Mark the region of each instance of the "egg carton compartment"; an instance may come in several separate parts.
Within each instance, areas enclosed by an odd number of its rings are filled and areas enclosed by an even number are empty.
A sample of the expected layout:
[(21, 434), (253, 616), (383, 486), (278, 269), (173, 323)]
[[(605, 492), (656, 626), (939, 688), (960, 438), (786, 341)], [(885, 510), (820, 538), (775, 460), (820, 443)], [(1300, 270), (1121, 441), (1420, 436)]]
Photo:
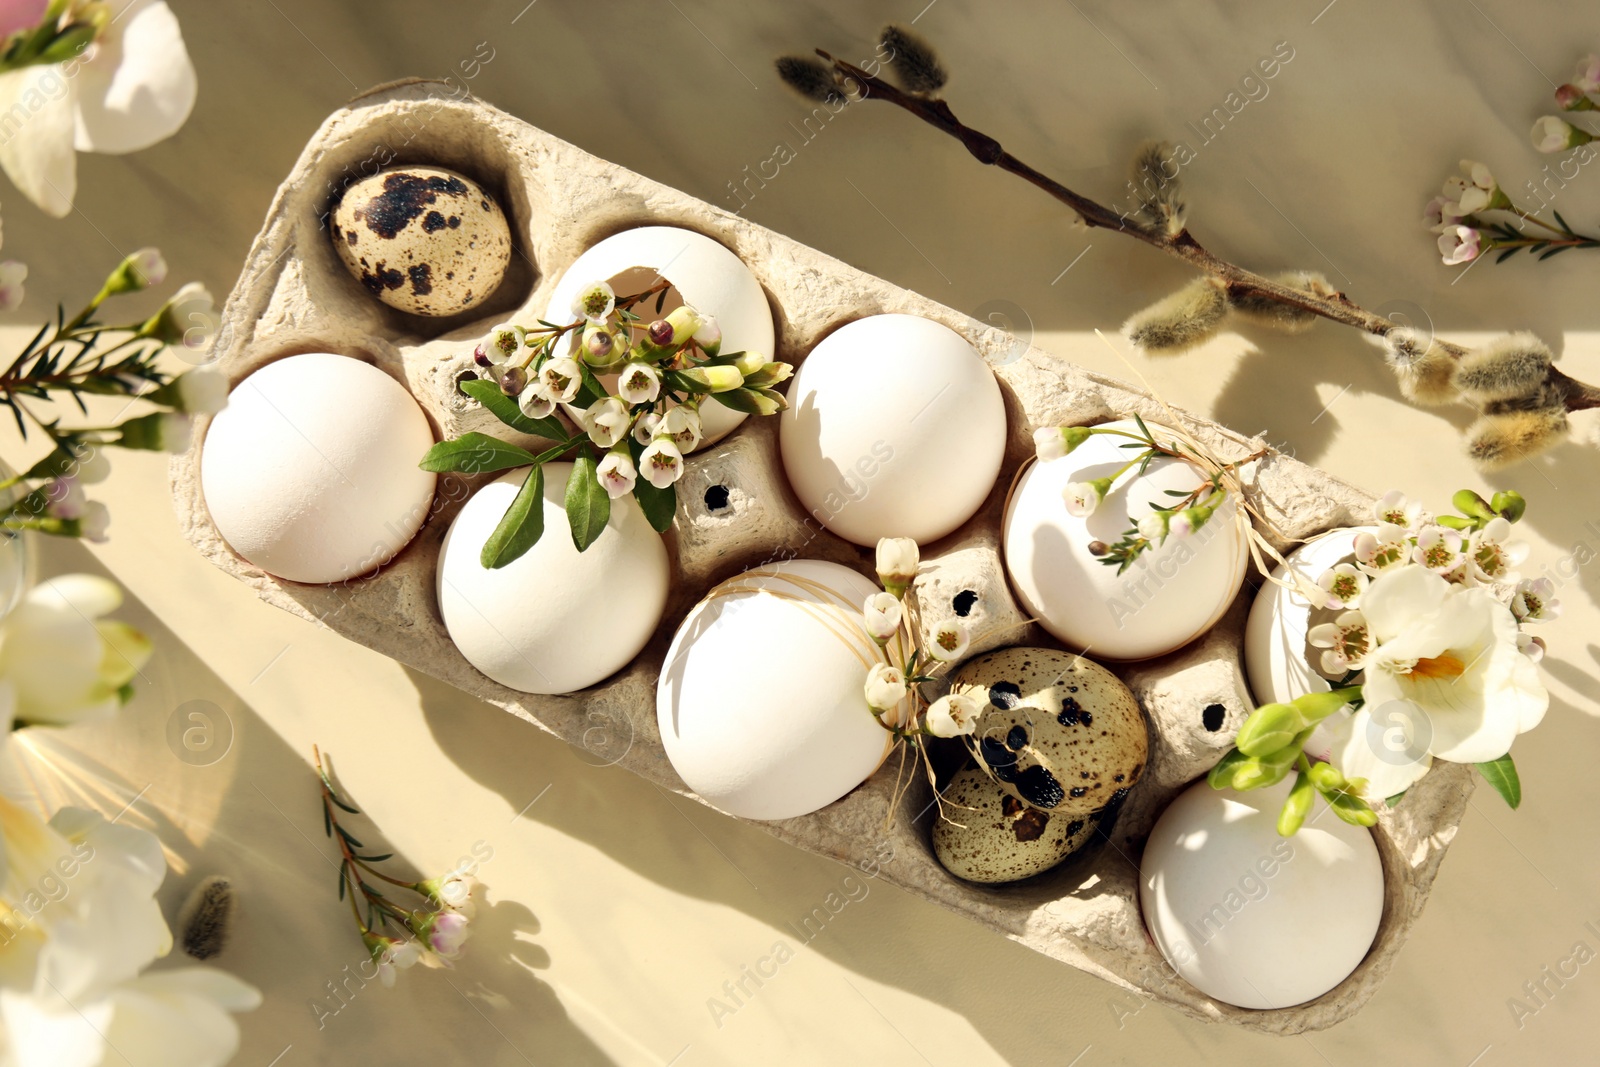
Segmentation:
[[(233, 384), (272, 358), (317, 348), (368, 358), (410, 387), (442, 438), (473, 429), (515, 437), (456, 390), (480, 333), (494, 321), (540, 317), (563, 270), (597, 240), (637, 225), (677, 225), (705, 234), (732, 250), (754, 273), (775, 312), (776, 358), (798, 364), (818, 341), (849, 320), (899, 311), (938, 321), (970, 340), (994, 369), (1007, 407), (1008, 437), (1000, 479), (976, 515), (958, 531), (925, 548), (915, 591), (930, 617), (963, 613), (975, 632), (971, 655), (1010, 645), (1057, 645), (1021, 611), (1000, 565), (1000, 530), (1008, 488), (1033, 451), (1030, 427), (1139, 415), (1155, 423), (1180, 418), (1188, 431), (1226, 456), (1243, 456), (1262, 447), (1211, 422), (1172, 411), (1141, 390), (1030, 348), (1018, 359), (1011, 336), (745, 220), (581, 151), (475, 99), (455, 97), (440, 83), (416, 82), (375, 89), (327, 119), (280, 188), (224, 312), (215, 354)], [(1212, 631), (1158, 660), (1109, 665), (1133, 690), (1149, 721), (1150, 751), (1146, 771), (1104, 839), (1024, 882), (990, 887), (960, 881), (937, 864), (930, 845), (933, 793), (919, 774), (893, 811), (898, 755), (847, 796), (812, 815), (756, 825), (798, 847), (848, 863), (880, 862), (879, 841), (895, 851), (880, 876), (1028, 947), (1193, 1016), (1280, 1035), (1331, 1026), (1355, 1013), (1374, 993), (1416, 920), (1473, 788), (1469, 769), (1440, 763), (1374, 829), (1386, 876), (1386, 902), (1378, 936), (1361, 966), (1335, 990), (1299, 1007), (1251, 1011), (1216, 1002), (1175, 976), (1146, 934), (1138, 904), (1138, 862), (1144, 837), (1168, 800), (1224, 754), (1251, 704), (1240, 662), (1249, 587)], [(207, 512), (198, 476), (206, 426), (170, 467), (176, 508), (184, 533), (206, 557), (273, 603), (483, 699), (591, 753), (694, 800), (666, 758), (656, 723), (655, 682), (678, 623), (714, 584), (757, 564), (795, 558), (829, 559), (871, 575), (871, 552), (840, 539), (802, 508), (782, 472), (775, 419), (750, 418), (725, 439), (688, 458), (675, 527), (665, 536), (674, 577), (664, 618), (639, 657), (605, 682), (569, 696), (531, 696), (498, 685), (469, 665), (447, 636), (433, 592), (435, 564), (450, 521), (471, 492), (491, 477), (441, 476), (432, 512), (413, 542), (375, 574), (329, 586), (302, 585), (268, 576), (229, 550)], [(378, 147), (410, 136), (396, 162), (433, 163), (468, 173), (498, 190), (529, 260), (526, 280), (507, 279), (516, 304), (465, 322), (419, 327), (368, 296), (332, 252), (322, 219), (340, 180)], [(1281, 535), (1280, 544), (1360, 520), (1372, 498), (1294, 459), (1271, 451), (1243, 470), (1251, 501)]]

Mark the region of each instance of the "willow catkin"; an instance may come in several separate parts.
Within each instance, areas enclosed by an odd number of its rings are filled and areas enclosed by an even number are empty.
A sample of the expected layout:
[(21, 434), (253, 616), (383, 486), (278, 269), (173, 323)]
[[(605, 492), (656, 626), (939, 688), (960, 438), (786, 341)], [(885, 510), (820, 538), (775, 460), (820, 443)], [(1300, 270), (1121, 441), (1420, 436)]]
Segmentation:
[(1381, 337), (1386, 361), (1395, 375), (1402, 395), (1412, 402), (1433, 406), (1449, 403), (1460, 398), (1452, 380), (1456, 361), (1427, 334), (1409, 327), (1394, 327)]
[(1134, 216), (1147, 228), (1174, 236), (1185, 227), (1185, 203), (1174, 151), (1169, 143), (1152, 141), (1143, 144), (1134, 155), (1130, 183), (1137, 201)]
[(833, 68), (815, 58), (804, 56), (782, 56), (775, 60), (775, 69), (782, 80), (792, 89), (802, 96), (820, 103), (829, 104), (838, 104), (846, 99), (838, 84)]
[(1532, 394), (1546, 382), (1552, 358), (1549, 348), (1534, 334), (1524, 331), (1505, 335), (1469, 352), (1459, 361), (1452, 380), (1457, 389), (1469, 399), (1480, 403), (1514, 399)]
[(1222, 282), (1208, 276), (1199, 278), (1155, 304), (1136, 313), (1124, 324), (1124, 333), (1133, 344), (1150, 354), (1180, 354), (1214, 337), (1228, 314), (1228, 306)]
[(224, 949), (235, 908), (232, 884), (222, 876), (210, 876), (197, 885), (180, 910), (177, 921), (179, 946), (187, 955), (204, 961), (217, 955)]
[(926, 40), (907, 27), (891, 23), (883, 29), (880, 35), (880, 47), (889, 53), (888, 61), (898, 83), (907, 91), (923, 95), (935, 93), (947, 83), (948, 75), (936, 52)]
[(1563, 441), (1571, 428), (1564, 408), (1546, 408), (1537, 410), (1501, 412), (1482, 416), (1466, 431), (1468, 455), (1485, 470), (1498, 469), (1538, 455)]

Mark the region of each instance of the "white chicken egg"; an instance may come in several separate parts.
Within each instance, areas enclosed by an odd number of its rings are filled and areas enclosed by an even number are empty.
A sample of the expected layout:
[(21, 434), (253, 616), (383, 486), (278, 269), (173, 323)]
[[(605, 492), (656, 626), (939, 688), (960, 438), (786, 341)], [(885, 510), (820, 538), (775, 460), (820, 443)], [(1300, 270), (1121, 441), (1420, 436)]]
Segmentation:
[(908, 537), (923, 545), (951, 533), (974, 514), (993, 489), (1003, 456), (1007, 426), (1003, 399), (993, 373), (970, 343), (946, 326), (918, 316), (885, 313), (850, 322), (821, 341), (802, 362), (787, 393), (788, 407), (781, 416), (780, 444), (786, 474), (803, 507), (827, 529), (859, 545), (872, 546), (883, 537)]
[(1290, 839), (1278, 836), (1275, 823), (1291, 782), (1246, 793), (1213, 789), (1203, 778), (1178, 795), (1156, 822), (1145, 845), (1140, 872), (1140, 899), (1144, 920), (1160, 952), (1179, 975), (1203, 993), (1225, 1003), (1252, 1009), (1282, 1008), (1305, 1003), (1336, 987), (1360, 965), (1376, 936), (1384, 908), (1384, 878), (1379, 853), (1369, 830), (1339, 821), (1319, 799), (1308, 823)]
[[(1006, 510), (1002, 538), (1007, 574), (1028, 612), (1061, 641), (1098, 658), (1134, 660), (1158, 656), (1182, 646), (1215, 625), (1241, 588), (1248, 563), (1248, 543), (1236, 523), (1236, 503), (1231, 493), (1202, 527), (1187, 538), (1169, 534), (1164, 543), (1145, 550), (1123, 574), (1088, 551), (1092, 542), (1115, 543), (1155, 506), (1170, 506), (1178, 499), (1166, 491), (1189, 492), (1204, 481), (1203, 473), (1186, 461), (1164, 457), (1154, 460), (1144, 474), (1125, 475), (1085, 519), (1069, 514), (1062, 495), (1068, 484), (1111, 476), (1137, 453), (1120, 447), (1128, 438), (1097, 433), (1064, 457), (1032, 464), (1018, 481)], [(1105, 425), (1136, 432), (1133, 421), (1121, 421)]]
[(658, 725), (667, 756), (686, 785), (710, 803), (734, 815), (763, 820), (791, 818), (817, 810), (842, 797), (873, 773), (890, 750), (891, 736), (871, 714), (863, 691), (870, 664), (886, 661), (862, 624), (861, 605), (879, 587), (854, 571), (833, 562), (796, 560), (753, 568), (717, 586), (681, 623), (661, 671), (657, 691)]
[[(684, 304), (714, 316), (722, 333), (721, 352), (750, 351), (774, 359), (775, 332), (771, 310), (762, 287), (746, 265), (734, 253), (716, 241), (694, 231), (672, 226), (644, 226), (620, 232), (593, 245), (564, 272), (554, 290), (543, 318), (559, 325), (575, 321), (572, 305), (578, 293), (594, 281), (610, 282), (618, 298), (641, 292), (664, 278), (676, 293), (669, 293), (659, 313), (663, 315)], [(703, 438), (696, 449), (703, 449), (729, 434), (746, 416), (708, 396), (700, 406)], [(647, 321), (657, 315), (654, 299), (635, 308)], [(570, 350), (571, 337), (563, 337), (555, 350), (561, 355)]]
[(501, 568), (485, 569), (479, 553), (529, 475), (527, 468), (514, 470), (478, 490), (457, 515), (441, 547), (436, 581), (440, 612), (452, 641), (474, 667), (501, 685), (531, 694), (563, 694), (598, 683), (628, 664), (645, 646), (664, 612), (671, 570), (665, 544), (630, 497), (613, 502), (607, 526), (584, 552), (576, 550), (563, 500), (573, 464), (554, 462), (544, 464), (543, 535), (526, 553)]
[[(1253, 601), (1244, 634), (1244, 666), (1249, 687), (1257, 705), (1291, 701), (1308, 693), (1329, 691), (1333, 686), (1317, 668), (1322, 650), (1308, 646), (1308, 632), (1317, 621), (1332, 621), (1339, 612), (1314, 606), (1304, 597), (1273, 582), (1264, 582)], [(1327, 570), (1354, 557), (1354, 539), (1362, 532), (1376, 532), (1376, 526), (1333, 530), (1310, 540), (1285, 558), (1313, 584)], [(1311, 755), (1327, 759), (1335, 729), (1349, 713), (1343, 709), (1320, 725), (1305, 746)], [(1281, 563), (1273, 573), (1281, 579), (1288, 572)]]
[(278, 360), (250, 374), (233, 389), (227, 406), (210, 423), (201, 454), (201, 482), (206, 505), (219, 532), (231, 548), (250, 563), (279, 578), (306, 583), (331, 583), (366, 574), (386, 563), (408, 543), (430, 513), (436, 477), (417, 465), (435, 439), (425, 415), (405, 387), (377, 368), (354, 357), (311, 352)]

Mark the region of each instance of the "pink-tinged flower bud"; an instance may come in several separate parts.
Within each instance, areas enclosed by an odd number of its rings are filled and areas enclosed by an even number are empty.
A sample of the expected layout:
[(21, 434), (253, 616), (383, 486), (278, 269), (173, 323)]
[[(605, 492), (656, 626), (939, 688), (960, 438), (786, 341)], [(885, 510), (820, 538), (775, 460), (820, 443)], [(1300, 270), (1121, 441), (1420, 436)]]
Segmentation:
[(474, 363), (481, 368), (487, 368), (491, 366), (491, 360), (482, 342), (475, 347), (473, 355)]
[(664, 319), (651, 322), (647, 329), (647, 335), (651, 342), (660, 347), (667, 347), (671, 345), (674, 333), (672, 325)]
[(1596, 104), (1577, 86), (1569, 83), (1561, 86), (1556, 90), (1555, 99), (1559, 106), (1565, 111), (1596, 110)]
[(1545, 153), (1553, 153), (1565, 151), (1588, 143), (1594, 140), (1594, 136), (1556, 116), (1543, 116), (1534, 123), (1530, 136), (1533, 146), (1539, 151)]
[(1443, 263), (1447, 265), (1459, 265), (1476, 259), (1482, 250), (1482, 234), (1474, 228), (1461, 225), (1442, 226), (1442, 231), (1437, 243)]
[(710, 356), (718, 356), (722, 342), (722, 332), (718, 323), (714, 316), (701, 312), (701, 322), (699, 326), (694, 332), (692, 338), (696, 344)]
[(138, 250), (124, 259), (107, 279), (102, 292), (107, 296), (139, 291), (162, 283), (167, 275), (167, 264), (157, 249), (147, 247)]
[(1111, 482), (1110, 477), (1082, 482), (1069, 483), (1063, 490), (1063, 497), (1068, 514), (1078, 518), (1086, 518), (1094, 514), (1102, 500), (1109, 490)]
[(25, 293), (24, 285), (28, 272), (26, 265), (18, 261), (8, 260), (0, 262), (0, 311), (12, 311), (22, 303)]

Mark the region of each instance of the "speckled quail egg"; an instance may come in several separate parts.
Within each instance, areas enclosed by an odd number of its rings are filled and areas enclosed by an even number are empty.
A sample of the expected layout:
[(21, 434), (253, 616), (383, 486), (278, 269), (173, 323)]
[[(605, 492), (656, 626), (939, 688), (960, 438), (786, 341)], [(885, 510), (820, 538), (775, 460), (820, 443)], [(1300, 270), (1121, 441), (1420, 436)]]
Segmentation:
[(1090, 840), (1099, 821), (1096, 815), (1079, 816), (1048, 812), (1022, 803), (976, 767), (971, 765), (958, 773), (944, 792), (944, 818), (935, 819), (931, 838), (937, 860), (953, 874), (968, 881), (993, 884), (1021, 880), (1055, 866)]
[(342, 262), (370, 293), (391, 307), (420, 316), (447, 316), (481, 305), (501, 283), (510, 260), (512, 244), (506, 216), (494, 198), (469, 177), (435, 166), (406, 166), (382, 171), (350, 185), (332, 212), (332, 237)]
[(1143, 714), (1128, 688), (1105, 668), (1073, 653), (1044, 648), (1015, 647), (986, 654), (964, 665), (953, 680), (952, 690), (972, 692), (987, 700), (974, 733), (966, 738), (974, 756), (1004, 790), (1029, 805), (1063, 815), (1081, 815), (1098, 811), (1138, 781), (1147, 761), (1147, 731)]

